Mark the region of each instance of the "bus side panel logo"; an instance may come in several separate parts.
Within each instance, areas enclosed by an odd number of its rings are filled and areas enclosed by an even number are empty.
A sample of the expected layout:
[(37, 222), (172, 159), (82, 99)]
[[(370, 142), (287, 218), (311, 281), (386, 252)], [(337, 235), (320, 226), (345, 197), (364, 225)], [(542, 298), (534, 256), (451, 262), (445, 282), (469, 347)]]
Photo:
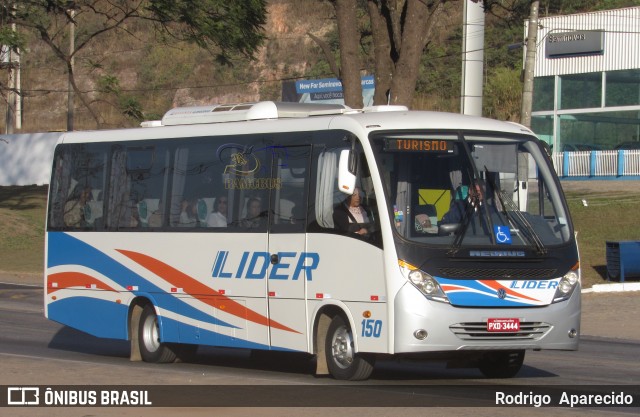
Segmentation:
[(225, 168), (224, 173), (247, 176), (257, 172), (261, 166), (260, 161), (252, 151), (252, 146), (248, 148), (242, 145), (236, 144), (226, 144), (219, 147), (216, 153), (219, 160), (224, 163), (228, 163)]
[[(271, 255), (267, 252), (243, 252), (239, 257), (234, 255), (229, 251), (218, 251), (213, 263), (211, 276), (214, 278), (237, 278), (252, 279), (297, 280), (305, 276), (307, 281), (311, 281), (313, 277), (313, 271), (318, 268), (320, 260), (319, 254), (315, 252), (278, 252), (277, 257), (279, 261), (275, 264), (271, 265)], [(269, 265), (271, 268), (269, 272)]]

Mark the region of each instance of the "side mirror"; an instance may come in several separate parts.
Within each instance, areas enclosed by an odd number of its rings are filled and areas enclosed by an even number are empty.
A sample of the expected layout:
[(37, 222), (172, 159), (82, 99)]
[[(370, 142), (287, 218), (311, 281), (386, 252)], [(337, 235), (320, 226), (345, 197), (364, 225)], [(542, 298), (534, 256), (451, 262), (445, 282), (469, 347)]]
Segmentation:
[(349, 150), (342, 150), (340, 154), (338, 173), (338, 187), (339, 191), (348, 195), (352, 195), (354, 191), (356, 182), (356, 177), (355, 173), (357, 164), (356, 153)]

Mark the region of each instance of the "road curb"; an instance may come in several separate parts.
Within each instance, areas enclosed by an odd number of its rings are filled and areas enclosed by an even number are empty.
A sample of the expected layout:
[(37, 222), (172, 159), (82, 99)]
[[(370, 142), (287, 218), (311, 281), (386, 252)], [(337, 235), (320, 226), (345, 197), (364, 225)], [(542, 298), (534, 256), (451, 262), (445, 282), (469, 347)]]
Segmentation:
[(619, 292), (640, 291), (640, 282), (626, 283), (597, 284), (594, 285), (590, 288), (581, 290), (581, 293), (602, 293)]

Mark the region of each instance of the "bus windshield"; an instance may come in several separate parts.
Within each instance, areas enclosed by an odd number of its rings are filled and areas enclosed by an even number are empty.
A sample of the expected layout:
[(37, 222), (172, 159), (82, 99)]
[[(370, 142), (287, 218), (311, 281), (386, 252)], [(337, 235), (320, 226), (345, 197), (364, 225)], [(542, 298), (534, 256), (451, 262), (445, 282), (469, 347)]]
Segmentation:
[(557, 185), (553, 171), (537, 139), (530, 136), (480, 133), (474, 132), (435, 132), (399, 133), (373, 134), (371, 141), (385, 186), (388, 207), (395, 230), (400, 237), (416, 243), (446, 246), (454, 253), (461, 247), (529, 248), (539, 254), (545, 254), (550, 247), (568, 242), (572, 234), (562, 194)]

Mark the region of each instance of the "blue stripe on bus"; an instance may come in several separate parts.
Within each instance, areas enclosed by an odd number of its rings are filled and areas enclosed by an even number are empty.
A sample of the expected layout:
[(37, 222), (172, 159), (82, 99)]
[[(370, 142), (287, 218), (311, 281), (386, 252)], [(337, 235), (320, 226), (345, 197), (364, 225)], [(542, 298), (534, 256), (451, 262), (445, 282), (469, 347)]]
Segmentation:
[(100, 251), (90, 245), (62, 232), (50, 232), (48, 236), (49, 254), (47, 268), (66, 265), (79, 265), (96, 271), (114, 281), (122, 287), (137, 286), (138, 290), (132, 293), (139, 295), (146, 293), (157, 295), (156, 299), (161, 300), (159, 307), (197, 320), (230, 328), (238, 328), (238, 327), (214, 317), (195, 308), (180, 299), (178, 294), (174, 295), (168, 293)]
[(128, 307), (124, 305), (104, 300), (89, 297), (77, 296), (78, 297), (67, 298), (55, 301), (48, 305), (48, 318), (63, 324), (85, 332), (94, 336), (99, 337), (118, 339), (128, 339), (127, 333)]
[[(484, 282), (476, 280), (459, 280), (436, 277), (443, 289), (451, 304), (455, 306), (476, 307), (521, 307), (538, 306), (542, 304), (538, 299), (534, 299), (529, 296), (510, 289), (501, 284), (497, 281), (491, 281)], [(495, 282), (498, 288), (503, 288), (506, 290), (503, 299), (499, 298), (498, 292), (490, 283)], [(544, 291), (539, 294), (544, 296)]]
[(507, 299), (500, 299), (495, 296), (487, 294), (480, 294), (476, 293), (467, 292), (463, 293), (449, 293), (447, 296), (452, 305), (457, 306), (488, 307), (526, 307), (537, 306), (536, 304), (514, 301)]
[[(104, 300), (81, 296), (63, 299), (53, 302), (49, 306), (49, 319), (74, 328), (96, 337), (128, 340), (127, 328), (128, 312), (127, 306)], [(217, 346), (256, 349), (269, 349), (268, 345), (261, 344), (206, 330), (165, 317), (161, 317), (162, 329), (162, 338), (164, 342), (176, 342)]]
[(269, 349), (268, 345), (261, 344), (207, 330), (171, 319), (166, 317), (162, 319), (163, 326), (179, 328), (179, 336), (175, 336), (167, 334), (164, 337), (164, 341), (169, 342), (196, 344), (212, 346), (231, 347), (254, 349)]
[(177, 322), (171, 319), (165, 317), (163, 320), (163, 326), (178, 327), (180, 334), (178, 338), (165, 335), (165, 341), (170, 342), (194, 344), (212, 346), (267, 350), (271, 350), (295, 352), (299, 351), (282, 347), (278, 347), (249, 341), (244, 339), (207, 330), (181, 322)]

